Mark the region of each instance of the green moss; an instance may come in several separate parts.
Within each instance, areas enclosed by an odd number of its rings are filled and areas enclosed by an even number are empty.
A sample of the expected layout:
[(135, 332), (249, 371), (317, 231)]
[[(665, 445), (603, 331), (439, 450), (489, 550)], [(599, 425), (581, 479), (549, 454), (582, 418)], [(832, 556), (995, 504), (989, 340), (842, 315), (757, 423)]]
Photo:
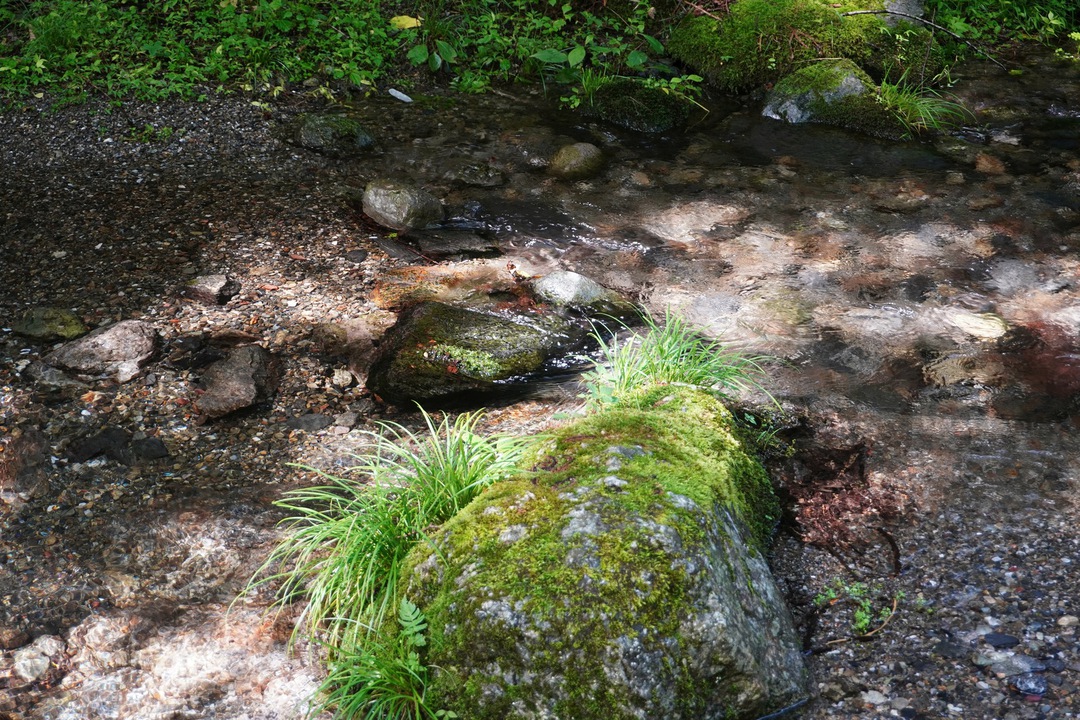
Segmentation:
[(604, 83), (594, 94), (592, 110), (602, 119), (624, 128), (649, 133), (665, 132), (685, 123), (689, 115), (690, 102), (658, 87), (650, 87), (639, 81), (621, 78)]
[(848, 0), (836, 3), (819, 0), (742, 0), (731, 6), (730, 12), (722, 21), (706, 16), (688, 17), (673, 30), (668, 44), (669, 52), (722, 89), (737, 91), (771, 83), (807, 63), (822, 58), (844, 57), (860, 62), (873, 57), (882, 36), (890, 32), (881, 18), (873, 15), (843, 16), (839, 14), (847, 10), (881, 8), (881, 1), (858, 7)]
[[(423, 609), (430, 623), (429, 665), (440, 668), (428, 689), (430, 704), (472, 719), (521, 716), (514, 703), (529, 703), (538, 685), (558, 684), (561, 695), (553, 711), (563, 718), (616, 720), (635, 716), (643, 701), (610, 681), (608, 664), (617, 660), (620, 642), (641, 644), (643, 655), (666, 658), (655, 670), (681, 690), (677, 699), (680, 717), (702, 717), (717, 687), (696, 687), (692, 671), (669, 660), (679, 656), (680, 623), (689, 613), (687, 569), (673, 560), (672, 545), (690, 550), (706, 545), (719, 526), (693, 507), (725, 509), (751, 530), (752, 540), (760, 546), (770, 533), (778, 507), (762, 467), (744, 452), (732, 429), (732, 416), (715, 397), (686, 388), (660, 387), (639, 392), (622, 405), (571, 424), (553, 435), (529, 460), (529, 470), (517, 478), (491, 487), (407, 559), (401, 590)], [(484, 615), (503, 619), (498, 632), (490, 632), (491, 620), (477, 620)], [(523, 665), (520, 648), (527, 643), (534, 651)], [(540, 631), (548, 642), (539, 644), (526, 635)]]
[(503, 367), (489, 354), (484, 352), (461, 347), (453, 344), (442, 343), (432, 347), (425, 352), (424, 357), (436, 363), (445, 363), (452, 368), (451, 372), (460, 372), (474, 378), (486, 380), (494, 380), (499, 378)]

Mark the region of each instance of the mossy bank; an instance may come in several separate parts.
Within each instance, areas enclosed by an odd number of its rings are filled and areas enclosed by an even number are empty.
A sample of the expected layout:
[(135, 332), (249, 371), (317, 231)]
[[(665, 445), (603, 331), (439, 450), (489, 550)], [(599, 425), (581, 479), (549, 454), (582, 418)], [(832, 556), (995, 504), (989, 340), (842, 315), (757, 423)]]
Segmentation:
[(667, 385), (641, 392), (631, 401), (572, 423), (544, 442), (518, 478), (492, 487), (409, 556), (400, 591), (419, 605), (430, 621), (428, 666), (436, 669), (427, 697), (430, 704), (469, 718), (573, 717), (579, 720), (651, 717), (680, 718), (754, 717), (799, 699), (806, 689), (802, 661), (787, 612), (759, 550), (771, 531), (778, 509), (766, 474), (731, 431), (731, 414), (712, 395)]

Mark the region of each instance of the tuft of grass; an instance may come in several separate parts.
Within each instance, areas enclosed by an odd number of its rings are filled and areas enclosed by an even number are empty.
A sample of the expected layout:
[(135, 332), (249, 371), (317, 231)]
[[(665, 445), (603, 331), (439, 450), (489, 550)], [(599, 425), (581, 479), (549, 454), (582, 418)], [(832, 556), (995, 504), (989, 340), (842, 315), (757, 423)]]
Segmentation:
[(426, 431), (417, 434), (395, 423), (382, 423), (380, 433), (369, 433), (374, 443), (343, 478), (319, 472), (328, 484), (291, 491), (275, 504), (294, 513), (286, 521), (286, 535), (248, 586), (249, 591), (270, 581), (282, 582), (278, 605), (306, 598), (295, 632), (323, 638), (330, 648), (356, 648), (381, 625), (397, 603), (396, 589), (403, 560), (417, 543), (425, 542), (432, 529), (452, 517), (489, 484), (512, 473), (531, 439), (479, 436), (475, 430), (484, 413), (463, 413), (451, 422), (448, 416), (438, 421), (422, 410)]
[[(651, 384), (680, 384), (698, 387), (726, 395), (752, 388), (764, 390), (758, 380), (766, 375), (763, 365), (771, 359), (764, 356), (752, 356), (705, 337), (678, 315), (667, 312), (662, 323), (647, 313), (643, 313), (646, 329), (644, 334), (633, 331), (621, 338), (605, 329), (595, 331), (594, 336), (599, 344), (600, 361), (582, 376), (586, 391), (587, 406), (592, 408), (618, 402), (637, 389)], [(624, 331), (630, 329), (620, 323)]]
[(880, 86), (880, 101), (904, 127), (909, 137), (928, 131), (942, 131), (958, 126), (971, 117), (970, 112), (960, 103), (946, 98), (931, 88), (917, 88), (907, 85), (903, 76), (896, 84), (883, 81)]

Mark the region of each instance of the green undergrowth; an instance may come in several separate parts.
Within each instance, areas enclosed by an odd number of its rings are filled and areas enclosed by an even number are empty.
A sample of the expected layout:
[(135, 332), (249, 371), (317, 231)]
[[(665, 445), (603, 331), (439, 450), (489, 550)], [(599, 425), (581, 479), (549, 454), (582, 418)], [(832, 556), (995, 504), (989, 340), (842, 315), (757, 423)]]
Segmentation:
[[(600, 365), (583, 379), (588, 389), (584, 415), (539, 438), (482, 437), (477, 431), (481, 412), (438, 421), (425, 413), (422, 433), (385, 423), (352, 469), (340, 476), (322, 474), (323, 485), (289, 492), (276, 504), (293, 514), (284, 523), (284, 538), (248, 588), (274, 586), (279, 607), (299, 602), (301, 610), (295, 631), (325, 646), (329, 671), (312, 711), (332, 710), (337, 717), (420, 719), (468, 717), (477, 689), (447, 668), (431, 673), (432, 663), (450, 643), (468, 641), (468, 630), (450, 617), (469, 617), (448, 595), (424, 591), (413, 582), (436, 566), (475, 562), (475, 573), (490, 572), (485, 559), (524, 523), (530, 542), (511, 546), (513, 573), (493, 569), (492, 587), (529, 593), (535, 608), (570, 623), (557, 634), (568, 647), (552, 646), (552, 662), (613, 635), (579, 628), (559, 605), (581, 588), (588, 564), (567, 563), (567, 549), (582, 539), (581, 552), (593, 552), (585, 534), (568, 545), (565, 529), (571, 505), (585, 493), (594, 499), (606, 522), (624, 533), (599, 543), (595, 564), (601, 580), (587, 593), (613, 632), (634, 627), (645, 615), (662, 632), (677, 633), (678, 613), (669, 612), (681, 599), (686, 573), (648, 529), (660, 523), (677, 527), (681, 543), (706, 543), (724, 524), (709, 525), (704, 509), (727, 515), (752, 547), (764, 548), (780, 512), (767, 475), (722, 399), (725, 393), (757, 384), (762, 372), (758, 359), (745, 357), (701, 336), (678, 317), (669, 315), (663, 323), (649, 319), (645, 333), (606, 344)], [(564, 708), (579, 717), (602, 717), (609, 704), (626, 699), (589, 694), (602, 670), (590, 666), (569, 683), (577, 706)], [(499, 658), (498, 640), (481, 649)], [(612, 599), (606, 586), (626, 589)]]
[(118, 98), (160, 99), (168, 96), (197, 97), (211, 91), (244, 90), (272, 94), (296, 87), (314, 93), (360, 92), (390, 81), (407, 90), (415, 84), (449, 83), (466, 92), (520, 79), (578, 88), (583, 74), (672, 76), (671, 70), (658, 61), (666, 51), (656, 35), (669, 22), (674, 3), (650, 3), (633, 0), (607, 4), (546, 0), (423, 0), (417, 1), (325, 0), (11, 0), (0, 5), (0, 93), (18, 96), (48, 91), (59, 98), (79, 99), (88, 91)]

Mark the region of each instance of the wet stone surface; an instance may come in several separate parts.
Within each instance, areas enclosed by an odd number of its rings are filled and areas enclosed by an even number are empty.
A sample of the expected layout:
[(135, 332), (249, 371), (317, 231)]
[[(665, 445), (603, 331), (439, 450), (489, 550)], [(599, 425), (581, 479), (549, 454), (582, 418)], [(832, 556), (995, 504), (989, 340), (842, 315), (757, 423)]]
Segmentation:
[[(715, 336), (783, 359), (768, 389), (800, 419), (776, 436), (795, 450), (770, 464), (791, 509), (771, 560), (811, 655), (816, 696), (799, 710), (804, 718), (1068, 718), (1080, 715), (1080, 544), (1076, 503), (1080, 469), (1080, 71), (1036, 53), (1015, 59), (1026, 71), (1014, 78), (983, 62), (956, 68), (954, 90), (976, 115), (970, 128), (922, 143), (888, 143), (824, 128), (789, 127), (719, 101), (681, 132), (649, 137), (550, 111), (535, 97), (419, 98), (410, 105), (372, 96), (349, 112), (379, 146), (359, 155), (322, 153), (283, 142), (282, 129), (310, 106), (286, 96), (265, 112), (241, 98), (217, 98), (201, 104), (127, 104), (120, 113), (97, 103), (45, 113), (45, 106), (0, 114), (0, 247), (0, 318), (18, 319), (34, 308), (63, 308), (92, 330), (133, 319), (153, 328), (161, 343), (129, 372), (65, 372), (45, 364), (59, 343), (0, 330), (0, 713), (19, 718), (150, 717), (297, 718), (321, 671), (309, 656), (285, 653), (291, 615), (265, 616), (269, 591), (224, 611), (278, 538), (274, 498), (315, 478), (289, 463), (341, 472), (378, 419), (417, 420), (371, 396), (364, 383), (379, 338), (417, 300), (516, 306), (521, 278), (572, 270), (659, 313), (670, 307)], [(366, 219), (355, 207), (368, 181), (386, 177), (428, 190), (485, 245), (484, 259), (436, 261)], [(277, 389), (249, 408), (200, 419), (206, 369), (241, 347), (259, 346), (281, 361)], [(578, 404), (575, 387), (548, 379), (533, 397), (493, 411), (490, 426), (530, 434)], [(558, 148), (579, 143), (599, 147), (605, 164), (586, 179), (561, 179), (546, 171)], [(175, 292), (191, 280), (211, 274), (236, 279), (239, 292), (206, 305)], [(147, 124), (174, 129), (168, 140), (148, 143), (134, 139)], [(28, 652), (42, 638), (58, 638), (62, 651)], [(78, 443), (110, 439), (99, 452)]]

